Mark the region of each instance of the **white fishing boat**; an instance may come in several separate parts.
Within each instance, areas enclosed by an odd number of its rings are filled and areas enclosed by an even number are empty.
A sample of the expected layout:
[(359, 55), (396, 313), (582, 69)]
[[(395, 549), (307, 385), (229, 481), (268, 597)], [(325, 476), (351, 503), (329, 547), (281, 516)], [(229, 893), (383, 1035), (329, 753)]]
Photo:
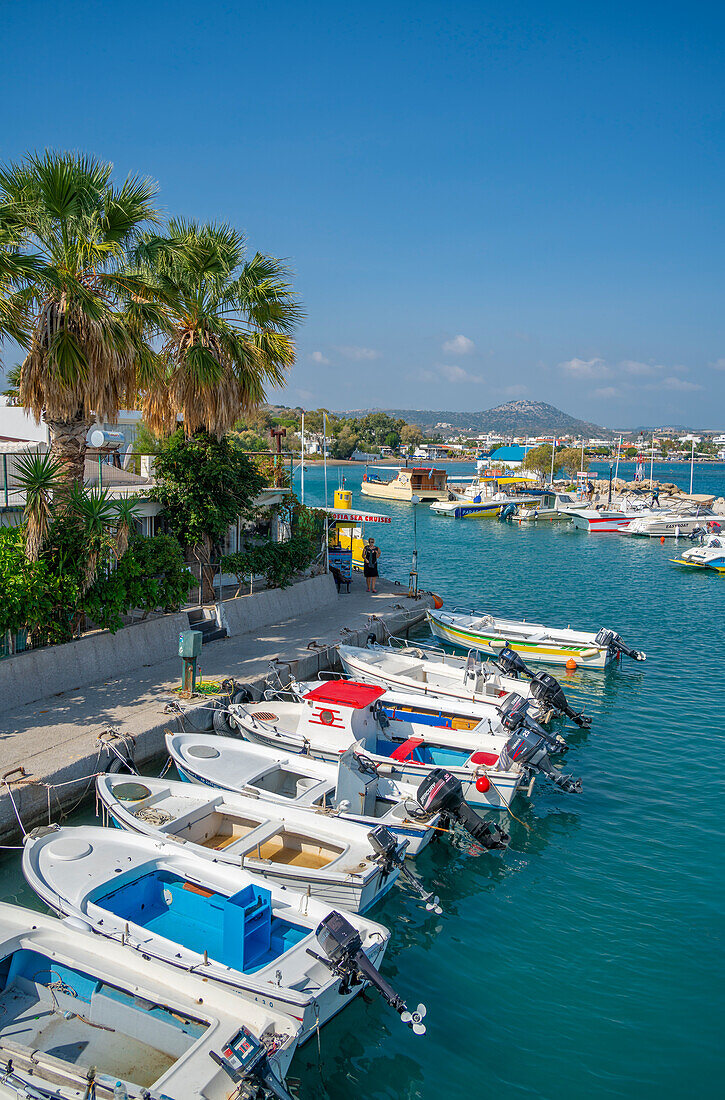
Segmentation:
[[(362, 495), (383, 499), (412, 502), (415, 497), (418, 501), (435, 501), (448, 499), (447, 476), (446, 471), (432, 467), (367, 467), (361, 486)], [(368, 470), (384, 470), (393, 476), (385, 478), (376, 473), (369, 474)]]
[[(525, 778), (528, 783), (537, 767), (533, 759), (511, 758), (512, 740), (504, 723), (504, 713), (496, 728), (489, 718), (472, 730), (448, 730), (406, 720), (401, 715), (391, 722), (379, 701), (385, 690), (380, 687), (346, 680), (322, 682), (299, 701), (274, 700), (253, 704), (231, 704), (228, 719), (251, 741), (334, 762), (342, 751), (358, 743), (379, 774), (418, 784), (431, 771), (443, 768), (461, 782), (465, 801), (477, 807), (507, 808)], [(544, 736), (537, 740), (539, 770), (550, 772), (548, 756), (553, 744)], [(516, 705), (525, 701), (511, 697)]]
[(571, 509), (579, 507), (581, 504), (571, 492), (545, 491), (532, 502), (520, 508), (514, 518), (518, 523), (541, 522), (572, 522)]
[[(240, 1017), (248, 1000), (289, 1016), (301, 1026), (301, 1043), (343, 1008), (362, 986), (346, 986), (319, 953), (329, 918), (339, 915), (325, 903), (221, 862), (205, 859), (177, 841), (160, 842), (144, 835), (83, 825), (75, 828), (43, 828), (25, 836), (22, 871), (32, 888), (51, 909), (110, 940), (124, 943), (135, 959), (153, 959), (176, 968), (180, 985), (188, 973), (241, 994)], [(361, 957), (357, 964), (376, 969), (385, 953), (390, 933), (385, 927), (349, 911), (344, 918), (359, 933)]]
[(0, 1080), (8, 1096), (33, 1100), (78, 1100), (90, 1096), (105, 1100), (121, 1096), (131, 1099), (226, 1100), (238, 1086), (291, 1100), (282, 1084), (300, 1034), (300, 1024), (263, 1002), (258, 1004), (193, 975), (132, 953), (128, 948), (42, 913), (0, 902)]
[(716, 515), (710, 507), (688, 501), (667, 510), (662, 509), (632, 518), (618, 529), (618, 533), (627, 536), (658, 538), (671, 538), (688, 537), (703, 530), (718, 530), (724, 521), (725, 517)]
[(725, 574), (725, 536), (717, 534), (710, 534), (701, 538), (697, 545), (685, 551), (676, 559), (669, 559), (672, 563), (693, 568), (706, 568)]
[[(541, 722), (556, 714), (565, 715), (581, 725), (589, 724), (581, 714), (571, 708), (559, 683), (546, 673), (531, 673), (516, 653), (499, 650), (494, 661), (483, 661), (481, 653), (471, 649), (466, 657), (449, 654), (441, 649), (421, 644), (381, 646), (370, 642), (366, 648), (338, 645), (341, 662), (346, 672), (353, 678), (382, 686), (386, 689), (430, 697), (429, 712), (441, 719), (452, 728), (470, 728), (476, 722), (467, 715), (487, 716), (480, 708), (493, 706), (498, 713), (511, 693), (528, 699), (531, 716)], [(417, 710), (423, 705), (419, 699), (415, 705), (411, 699), (407, 706)]]
[[(96, 787), (100, 802), (118, 827), (158, 839), (183, 841), (194, 854), (246, 870), (272, 882), (300, 890), (332, 906), (363, 913), (373, 906), (388, 890), (397, 873), (384, 870), (377, 861), (365, 825), (313, 813), (292, 803), (285, 804), (265, 799), (260, 790), (252, 794), (233, 793), (189, 783), (144, 777), (132, 778), (113, 774), (97, 776)], [(207, 759), (220, 754), (214, 745), (200, 744), (198, 736), (195, 751), (203, 750)]]
[(591, 668), (602, 669), (623, 654), (639, 661), (645, 660), (645, 654), (629, 648), (615, 632), (604, 628), (595, 633), (564, 628), (554, 628), (524, 620), (509, 620), (478, 612), (452, 612), (427, 609), (426, 614), (432, 633), (443, 640), (466, 649), (474, 648), (493, 655), (507, 647), (519, 653), (526, 659), (574, 668)]
[(371, 770), (354, 745), (340, 753), (336, 764), (233, 738), (183, 733), (175, 734), (167, 733), (166, 739), (167, 750), (181, 776), (189, 781), (258, 797), (298, 808), (316, 817), (324, 816), (334, 827), (338, 821), (350, 821), (371, 829), (382, 823), (407, 845), (406, 854), (413, 858), (428, 844), (438, 823), (437, 815), (423, 820), (410, 816), (409, 805), (416, 805), (416, 785), (400, 782)]

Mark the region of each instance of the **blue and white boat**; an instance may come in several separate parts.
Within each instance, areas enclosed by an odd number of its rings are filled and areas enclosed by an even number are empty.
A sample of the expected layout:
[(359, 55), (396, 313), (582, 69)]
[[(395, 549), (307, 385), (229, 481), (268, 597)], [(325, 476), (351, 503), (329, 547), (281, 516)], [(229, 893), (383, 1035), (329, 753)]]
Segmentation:
[[(344, 986), (319, 953), (318, 931), (336, 910), (306, 894), (269, 882), (229, 863), (204, 859), (176, 840), (159, 842), (145, 836), (99, 827), (84, 826), (75, 828), (50, 827), (36, 830), (25, 838), (22, 872), (39, 897), (53, 910), (104, 937), (123, 944), (138, 957), (166, 962), (181, 974), (193, 974), (241, 994), (240, 1009), (249, 1000), (292, 1017), (302, 1027), (301, 1042), (336, 1014), (360, 991), (361, 985)], [(345, 913), (348, 922), (359, 935), (366, 966), (378, 967), (389, 941), (389, 929), (356, 914)]]
[(300, 1025), (285, 1014), (189, 974), (136, 954), (125, 947), (47, 915), (0, 902), (0, 1095), (31, 1100), (77, 1100), (89, 1096), (109, 1100), (114, 1097), (185, 1100), (226, 1100), (235, 1085), (229, 1070), (236, 1072), (244, 1058), (241, 1084), (289, 1097), (281, 1087), (300, 1034)]

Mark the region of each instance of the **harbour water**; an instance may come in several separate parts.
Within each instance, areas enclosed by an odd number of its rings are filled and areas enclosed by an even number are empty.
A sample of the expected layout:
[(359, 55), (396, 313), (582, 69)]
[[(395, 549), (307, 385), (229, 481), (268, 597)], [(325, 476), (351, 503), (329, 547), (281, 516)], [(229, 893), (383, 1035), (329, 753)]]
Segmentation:
[[(644, 666), (628, 663), (608, 673), (561, 673), (568, 693), (594, 717), (591, 731), (570, 732), (567, 770), (583, 778), (584, 792), (571, 797), (538, 781), (531, 802), (519, 797), (513, 807), (517, 819), (505, 818), (513, 840), (504, 855), (432, 845), (417, 862), (420, 876), (440, 897), (444, 915), (433, 918), (399, 890), (371, 914), (394, 930), (383, 969), (410, 1004), (426, 1003), (428, 1034), (415, 1037), (379, 999), (358, 1000), (327, 1027), (295, 1057), (289, 1083), (302, 1100), (434, 1100), (486, 1094), (566, 1100), (623, 1097), (666, 1100), (699, 1091), (706, 1096), (720, 1093), (725, 1065), (722, 984), (724, 955), (725, 859), (723, 844), (723, 730), (725, 578), (711, 572), (685, 572), (670, 564), (676, 543), (587, 534), (560, 524), (530, 526), (444, 519), (420, 505), (416, 511), (421, 585), (443, 594), (447, 605), (596, 629), (608, 625), (649, 656)], [(406, 583), (414, 540), (412, 505), (370, 500), (364, 506), (393, 516), (392, 525), (370, 528), (383, 550), (381, 571)], [(33, 903), (12, 854), (3, 866), (2, 897)], [(697, 466), (694, 489), (725, 495), (725, 466)], [(360, 506), (360, 469), (343, 467), (328, 470), (330, 500), (341, 473)], [(319, 467), (306, 470), (306, 503), (323, 503), (323, 472)], [(689, 487), (689, 467), (655, 466), (655, 477)]]

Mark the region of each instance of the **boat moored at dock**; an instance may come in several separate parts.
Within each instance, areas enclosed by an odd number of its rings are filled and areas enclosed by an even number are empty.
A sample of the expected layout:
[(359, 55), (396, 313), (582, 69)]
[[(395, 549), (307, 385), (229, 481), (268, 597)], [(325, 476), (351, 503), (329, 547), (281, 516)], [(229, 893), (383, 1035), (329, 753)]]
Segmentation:
[(174, 968), (135, 954), (127, 947), (40, 912), (0, 902), (0, 1060), (4, 1065), (0, 1079), (12, 1097), (34, 1100), (75, 1100), (91, 1096), (100, 1100), (172, 1097), (176, 1100), (226, 1100), (235, 1085), (258, 1093), (291, 1099), (282, 1084), (300, 1035), (300, 1024), (266, 1003), (256, 1003), (203, 980), (202, 976)]
[(447, 471), (433, 467), (389, 467), (370, 467), (368, 468), (386, 470), (396, 475), (386, 480), (377, 474), (369, 475), (366, 470), (361, 486), (363, 495), (384, 499), (411, 502), (415, 498), (419, 501), (429, 501), (448, 500)]
[(222, 790), (240, 792), (302, 809), (316, 818), (323, 816), (334, 823), (350, 821), (371, 829), (382, 823), (407, 844), (406, 855), (414, 856), (428, 844), (438, 823), (437, 817), (413, 818), (408, 807), (416, 804), (416, 786), (371, 771), (354, 746), (340, 753), (335, 763), (230, 737), (202, 736), (184, 733), (166, 735), (167, 750), (181, 776), (189, 781), (213, 786)]
[[(341, 644), (338, 648), (344, 669), (352, 677), (390, 689), (397, 689), (430, 697), (441, 708), (450, 708), (453, 701), (463, 708), (483, 704), (493, 705), (498, 712), (511, 693), (529, 699), (529, 713), (539, 721), (545, 721), (553, 714), (564, 715), (580, 725), (588, 725), (588, 720), (571, 708), (559, 683), (546, 673), (533, 673), (525, 665), (519, 655), (512, 651), (500, 650), (491, 661), (483, 661), (481, 653), (472, 649), (465, 658), (422, 644), (410, 645), (394, 644), (384, 646), (369, 643), (367, 647), (355, 647)], [(466, 728), (454, 717), (450, 721), (452, 728)]]
[(639, 661), (646, 660), (645, 654), (627, 646), (615, 632), (604, 627), (596, 633), (562, 628), (552, 628), (523, 620), (509, 620), (478, 612), (452, 612), (428, 609), (426, 613), (430, 628), (434, 635), (461, 648), (475, 648), (494, 655), (507, 647), (521, 654), (525, 659), (574, 668), (604, 668), (623, 654)]
[(725, 573), (725, 536), (717, 534), (711, 534), (702, 537), (698, 544), (683, 552), (679, 559), (669, 559), (674, 564), (694, 568), (701, 568), (711, 569), (720, 573)]
[[(397, 873), (387, 871), (376, 862), (365, 825), (311, 812), (292, 803), (284, 804), (266, 799), (258, 789), (254, 796), (213, 789), (202, 785), (143, 777), (129, 779), (116, 773), (97, 776), (96, 787), (100, 802), (118, 827), (158, 839), (182, 841), (197, 856), (244, 869), (265, 879), (304, 892), (328, 904), (362, 913), (373, 906), (388, 890)], [(219, 758), (220, 750), (197, 738), (195, 747), (188, 749), (189, 755), (203, 753), (202, 759)]]
[[(304, 1041), (346, 1005), (362, 986), (345, 986), (320, 954), (319, 930), (336, 910), (306, 894), (269, 882), (242, 869), (200, 857), (177, 841), (159, 842), (147, 836), (98, 827), (40, 828), (25, 838), (22, 869), (31, 887), (50, 908), (105, 938), (125, 944), (132, 957), (157, 960), (176, 968), (178, 974), (195, 973), (211, 984), (241, 993), (240, 1012), (249, 1000), (290, 1016), (303, 1028), (299, 1041)], [(382, 960), (389, 940), (389, 930), (365, 917), (347, 912), (346, 919), (358, 934), (367, 965), (374, 970)]]

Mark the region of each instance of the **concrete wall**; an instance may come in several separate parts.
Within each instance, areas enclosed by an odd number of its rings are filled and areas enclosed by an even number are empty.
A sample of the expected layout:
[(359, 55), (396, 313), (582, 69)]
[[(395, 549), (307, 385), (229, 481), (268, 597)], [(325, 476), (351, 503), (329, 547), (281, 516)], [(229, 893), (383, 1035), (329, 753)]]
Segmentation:
[(284, 589), (270, 589), (224, 601), (220, 606), (222, 622), (230, 635), (246, 633), (274, 624), (281, 623), (301, 615), (309, 615), (317, 610), (337, 604), (338, 596), (333, 576), (328, 573), (309, 578)]
[(94, 634), (66, 644), (28, 651), (0, 661), (0, 700), (5, 708), (11, 708), (94, 683), (98, 683), (141, 667), (168, 659), (178, 653), (178, 636), (181, 631), (189, 629), (188, 618), (185, 612), (163, 616), (124, 628), (115, 634), (105, 633)]
[[(114, 634), (98, 633), (66, 644), (28, 651), (0, 661), (0, 703), (6, 708), (13, 708), (56, 694), (106, 680), (142, 667), (167, 660), (177, 654), (179, 632), (190, 629), (187, 614), (181, 611), (127, 627)], [(303, 615), (309, 615), (319, 608), (334, 605), (338, 599), (334, 580), (329, 573), (304, 580), (286, 589), (272, 589), (226, 601), (222, 605), (222, 625), (226, 625), (229, 634), (241, 634)]]

